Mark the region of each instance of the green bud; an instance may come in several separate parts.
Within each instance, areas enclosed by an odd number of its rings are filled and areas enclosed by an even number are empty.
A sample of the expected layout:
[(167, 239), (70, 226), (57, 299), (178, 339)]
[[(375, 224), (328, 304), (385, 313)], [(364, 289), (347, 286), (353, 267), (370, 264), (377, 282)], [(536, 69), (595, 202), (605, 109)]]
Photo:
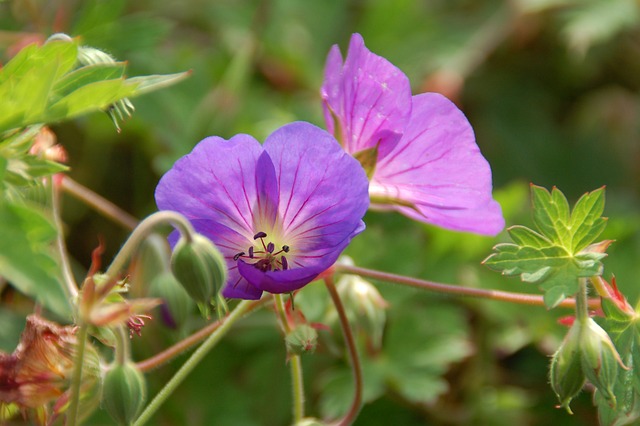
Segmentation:
[[(155, 278), (165, 274), (170, 270), (170, 259), (171, 253), (166, 239), (156, 234), (152, 234), (141, 243), (133, 260), (130, 275), (130, 282), (133, 283), (132, 288), (140, 290), (147, 288)], [(137, 297), (142, 295), (133, 295)]]
[(133, 362), (128, 361), (123, 364), (114, 364), (107, 372), (103, 384), (103, 405), (113, 419), (121, 425), (131, 425), (142, 409), (146, 399), (146, 382), (143, 375)]
[(355, 275), (344, 275), (338, 282), (336, 288), (340, 295), (347, 310), (350, 321), (355, 327), (363, 331), (367, 337), (371, 339), (373, 346), (377, 348), (381, 347), (384, 328), (386, 323), (386, 309), (388, 304), (373, 285), (359, 276)]
[(577, 320), (571, 328), (565, 337), (558, 351), (553, 355), (550, 368), (550, 383), (560, 402), (561, 407), (565, 408), (571, 415), (572, 413), (569, 405), (571, 401), (582, 389), (585, 383), (585, 376), (582, 370), (580, 351), (581, 325)]
[(208, 305), (212, 302), (212, 298), (216, 295), (227, 280), (227, 271), (226, 264), (222, 255), (212, 242), (200, 234), (196, 234), (191, 242), (187, 242), (186, 238), (182, 237), (175, 246), (171, 260), (172, 272), (193, 300), (197, 302), (203, 314), (208, 315)]
[(312, 327), (306, 324), (301, 324), (291, 331), (285, 338), (288, 354), (299, 355), (305, 353), (312, 353), (316, 350), (318, 336), (317, 331)]
[(185, 323), (194, 306), (193, 302), (185, 290), (171, 272), (167, 272), (156, 277), (152, 282), (149, 291), (150, 296), (159, 298), (163, 300), (162, 312), (164, 321), (171, 327), (175, 328)]
[(589, 318), (583, 326), (581, 337), (581, 354), (583, 370), (587, 378), (609, 402), (613, 408), (616, 404), (616, 398), (613, 392), (613, 388), (615, 384), (618, 372), (618, 365), (624, 367), (617, 351), (609, 336), (593, 319)]

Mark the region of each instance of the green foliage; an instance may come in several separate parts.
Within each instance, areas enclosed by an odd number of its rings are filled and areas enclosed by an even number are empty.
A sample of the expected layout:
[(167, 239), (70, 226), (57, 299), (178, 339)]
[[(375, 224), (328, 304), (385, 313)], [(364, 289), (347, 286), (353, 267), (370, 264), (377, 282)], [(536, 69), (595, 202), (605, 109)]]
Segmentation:
[(624, 312), (617, 307), (615, 303), (608, 299), (603, 299), (602, 303), (606, 318), (604, 326), (611, 335), (623, 362), (627, 368), (619, 369), (616, 381), (613, 387), (613, 393), (616, 397), (616, 405), (612, 406), (609, 400), (600, 392), (596, 392), (594, 400), (598, 408), (598, 412), (601, 424), (605, 426), (617, 426), (631, 424), (640, 418), (640, 313), (631, 314)]
[(589, 247), (601, 233), (606, 225), (606, 219), (601, 216), (604, 209), (604, 187), (580, 197), (572, 212), (563, 193), (555, 187), (550, 193), (544, 188), (531, 185), (532, 196), (533, 220), (538, 232), (523, 226), (514, 226), (507, 229), (514, 243), (500, 243), (494, 248), (495, 252), (483, 261), (486, 266), (508, 276), (520, 276), (523, 281), (538, 284), (545, 292), (544, 299), (547, 306), (552, 309), (567, 297), (576, 293), (578, 289), (578, 279), (601, 274), (603, 267), (601, 261), (606, 255), (599, 249)]
[(0, 203), (0, 264), (0, 270), (5, 278), (20, 291), (36, 300), (47, 308), (61, 316), (67, 318), (71, 318), (71, 313), (69, 301), (61, 288), (58, 263), (51, 253), (50, 244), (56, 236), (56, 230), (45, 216), (35, 208), (18, 204)]

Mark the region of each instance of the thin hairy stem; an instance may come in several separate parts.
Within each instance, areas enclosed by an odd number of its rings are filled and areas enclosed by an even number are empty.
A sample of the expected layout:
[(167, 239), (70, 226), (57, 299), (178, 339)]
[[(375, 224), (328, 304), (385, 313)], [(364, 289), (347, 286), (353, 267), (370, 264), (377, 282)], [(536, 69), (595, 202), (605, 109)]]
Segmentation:
[[(219, 328), (226, 318), (226, 316), (206, 326), (163, 351), (147, 359), (137, 363), (137, 367), (143, 372), (147, 372), (157, 368), (190, 349), (210, 335)], [(254, 311), (271, 301), (271, 296), (267, 296), (257, 301), (252, 301), (246, 310), (246, 314)]]
[(74, 367), (70, 389), (70, 404), (68, 409), (66, 426), (76, 426), (78, 417), (79, 409), (80, 390), (82, 379), (82, 373), (84, 362), (84, 354), (86, 346), (88, 331), (88, 325), (83, 322), (78, 324), (79, 328), (77, 334), (78, 343), (76, 356), (74, 362)]
[(138, 220), (134, 217), (103, 197), (84, 186), (67, 176), (61, 180), (61, 188), (69, 194), (88, 205), (107, 218), (112, 220), (127, 229), (132, 230), (137, 226)]
[(336, 421), (333, 425), (338, 426), (347, 426), (353, 423), (361, 408), (362, 402), (363, 381), (362, 376), (362, 370), (356, 344), (344, 307), (337, 291), (332, 277), (329, 276), (324, 278), (325, 284), (336, 309), (350, 360), (352, 369), (355, 389), (351, 405), (347, 413), (340, 419)]
[[(440, 283), (399, 275), (353, 266), (342, 264), (336, 264), (334, 271), (338, 273), (344, 273), (358, 275), (378, 280), (400, 284), (423, 289), (439, 293), (488, 299), (520, 304), (538, 306), (546, 306), (542, 296), (511, 292), (465, 287)], [(576, 304), (575, 298), (567, 298), (561, 302), (558, 306), (568, 308), (574, 308)], [(594, 310), (600, 307), (600, 299), (589, 299), (588, 306)]]
[(252, 302), (248, 301), (241, 301), (222, 322), (219, 326), (202, 344), (183, 365), (149, 404), (135, 422), (133, 426), (142, 426), (149, 420), (166, 400), (186, 378), (231, 328), (233, 324), (241, 318), (247, 313)]
[[(304, 405), (305, 399), (303, 377), (300, 355), (294, 354), (288, 354), (291, 374), (292, 395), (293, 403), (292, 412), (295, 424), (303, 420), (305, 409)], [(282, 329), (286, 337), (292, 330), (292, 329), (288, 321), (282, 295), (280, 294), (274, 294), (274, 298), (276, 310)]]
[(52, 211), (56, 233), (56, 247), (60, 260), (64, 285), (62, 285), (68, 299), (72, 300), (76, 298), (78, 294), (78, 286), (73, 276), (64, 237), (63, 225), (60, 211), (61, 203), (59, 190), (53, 182), (49, 182), (52, 190)]

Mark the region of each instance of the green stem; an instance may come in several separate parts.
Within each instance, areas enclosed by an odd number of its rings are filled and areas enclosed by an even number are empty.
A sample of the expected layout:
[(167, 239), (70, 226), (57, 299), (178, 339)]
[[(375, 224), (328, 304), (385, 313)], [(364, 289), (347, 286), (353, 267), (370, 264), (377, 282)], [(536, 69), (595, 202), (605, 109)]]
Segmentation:
[(587, 282), (586, 278), (579, 278), (579, 289), (576, 295), (576, 320), (583, 324), (587, 322), (589, 318), (588, 303), (587, 286)]
[[(191, 335), (187, 337), (161, 352), (145, 360), (136, 363), (138, 368), (144, 372), (152, 370), (169, 361), (197, 344), (213, 333), (217, 329), (220, 327), (224, 320), (224, 318), (209, 324)], [(268, 296), (257, 301), (253, 301), (246, 311), (247, 314), (266, 304), (272, 299)]]
[(78, 340), (76, 357), (74, 361), (74, 367), (70, 389), (70, 403), (68, 411), (66, 426), (75, 426), (77, 422), (79, 409), (80, 389), (82, 378), (82, 373), (84, 361), (84, 354), (87, 342), (88, 326), (87, 324), (78, 320), (79, 329), (77, 335)]
[(160, 211), (149, 216), (138, 225), (120, 250), (109, 267), (106, 272), (107, 280), (113, 280), (121, 269), (123, 269), (129, 259), (140, 244), (148, 235), (152, 233), (155, 227), (162, 224), (170, 224), (177, 228), (183, 237), (190, 241), (195, 234), (195, 230), (189, 221), (179, 213), (171, 211)]
[[(467, 296), (528, 305), (541, 306), (545, 306), (544, 300), (542, 296), (527, 294), (476, 288), (471, 288), (428, 281), (359, 267), (342, 264), (334, 264), (334, 273), (341, 273), (352, 274), (375, 279), (409, 286), (441, 293), (462, 296)], [(572, 308), (577, 304), (574, 298), (567, 298), (557, 306)], [(600, 307), (600, 299), (592, 299), (587, 302), (589, 307), (596, 309)]]
[(350, 360), (353, 374), (355, 389), (351, 405), (347, 413), (340, 419), (336, 421), (333, 425), (338, 426), (346, 426), (351, 425), (356, 418), (361, 408), (363, 387), (362, 370), (357, 348), (355, 341), (344, 307), (337, 291), (332, 276), (324, 277), (325, 284), (336, 309)]
[(231, 326), (246, 314), (253, 303), (249, 301), (241, 301), (222, 323), (201, 345), (182, 366), (150, 403), (135, 422), (133, 426), (142, 426), (147, 422), (166, 400), (204, 358), (209, 352), (231, 328)]
[(115, 361), (117, 365), (122, 365), (130, 359), (130, 348), (129, 339), (125, 331), (124, 326), (120, 325), (115, 328), (114, 333), (116, 337), (115, 354)]
[(138, 220), (108, 200), (67, 176), (61, 180), (61, 188), (74, 197), (88, 205), (107, 218), (112, 220), (127, 229), (132, 230), (138, 225)]
[[(289, 358), (289, 364), (291, 373), (293, 408), (294, 425), (299, 422), (304, 418), (305, 408), (304, 406), (305, 400), (302, 367), (300, 355), (292, 354), (288, 354)], [(281, 294), (274, 294), (274, 298), (276, 309), (280, 323), (284, 332), (286, 337), (292, 330), (287, 318), (283, 298)]]
[(73, 276), (71, 269), (65, 242), (60, 209), (61, 203), (59, 190), (53, 182), (50, 183), (52, 191), (52, 211), (54, 223), (56, 230), (56, 246), (60, 259), (64, 285), (63, 288), (69, 300), (75, 300), (78, 295), (78, 286)]

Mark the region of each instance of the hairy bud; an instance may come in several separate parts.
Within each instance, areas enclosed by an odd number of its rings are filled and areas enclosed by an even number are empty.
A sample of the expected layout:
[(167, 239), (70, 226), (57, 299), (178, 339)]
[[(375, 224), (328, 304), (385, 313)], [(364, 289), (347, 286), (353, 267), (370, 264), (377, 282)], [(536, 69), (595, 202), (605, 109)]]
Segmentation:
[(301, 324), (295, 327), (286, 337), (285, 340), (287, 348), (289, 354), (298, 355), (305, 353), (312, 353), (316, 350), (318, 336), (317, 332), (314, 328), (307, 324)]
[(162, 299), (163, 303), (161, 307), (163, 319), (168, 326), (172, 328), (176, 328), (185, 323), (194, 306), (193, 302), (185, 290), (170, 271), (158, 276), (152, 281), (149, 292), (152, 297), (156, 297)]
[(146, 399), (146, 382), (143, 375), (133, 362), (127, 361), (126, 363), (113, 365), (106, 373), (103, 384), (103, 405), (113, 419), (121, 425), (130, 425), (136, 418), (140, 412)]
[(185, 237), (181, 238), (175, 246), (171, 260), (172, 272), (190, 296), (199, 306), (204, 315), (208, 315), (209, 310), (208, 305), (226, 282), (227, 274), (226, 264), (222, 255), (212, 242), (202, 235), (198, 234), (188, 243)]
[(550, 369), (550, 383), (560, 402), (560, 406), (564, 408), (570, 413), (572, 413), (569, 405), (571, 401), (582, 389), (585, 383), (585, 376), (582, 370), (580, 351), (580, 343), (582, 326), (577, 320), (571, 328), (565, 337), (559, 349), (553, 356)]

